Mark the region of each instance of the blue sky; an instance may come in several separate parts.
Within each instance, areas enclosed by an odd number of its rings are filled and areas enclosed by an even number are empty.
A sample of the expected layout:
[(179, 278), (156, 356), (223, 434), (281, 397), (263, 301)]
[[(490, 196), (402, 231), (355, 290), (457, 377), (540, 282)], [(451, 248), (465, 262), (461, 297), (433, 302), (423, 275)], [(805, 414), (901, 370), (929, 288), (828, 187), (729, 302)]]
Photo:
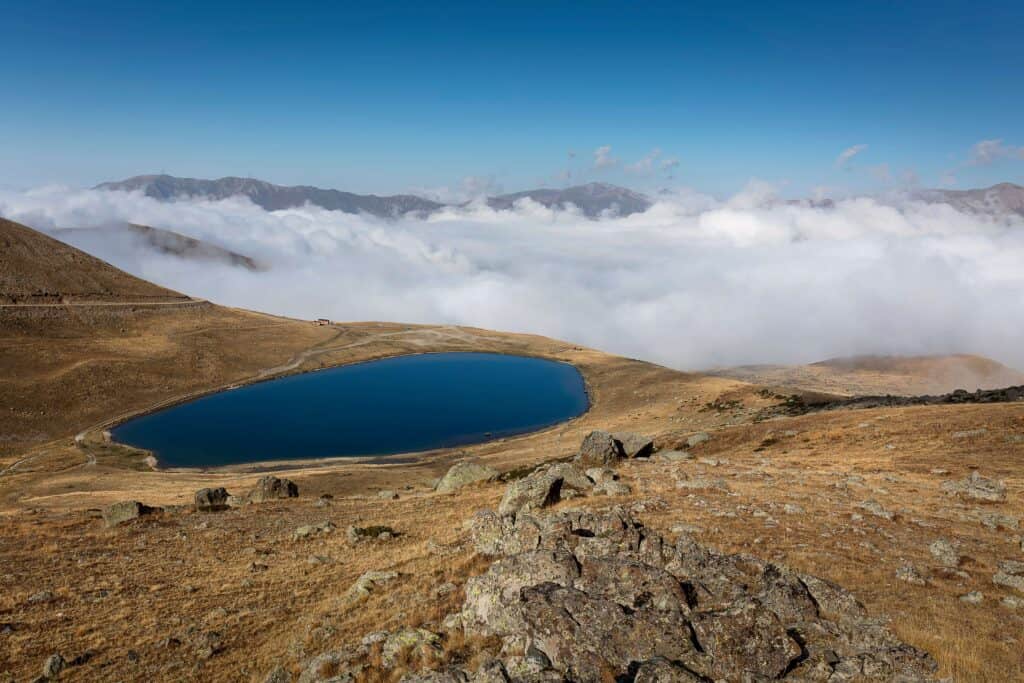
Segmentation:
[[(909, 182), (975, 187), (1005, 180), (1024, 183), (1024, 2), (968, 2), (748, 3), (384, 3), (377, 8), (340, 3), (90, 2), (0, 1), (0, 36), (6, 57), (0, 61), (0, 186), (23, 187), (55, 182), (81, 186), (151, 171), (202, 177), (249, 175), (285, 184), (305, 183), (369, 192), (397, 192), (417, 188), (458, 188), (468, 175), (506, 190), (600, 179), (646, 189), (683, 185), (719, 195), (735, 192), (753, 177), (785, 185), (785, 194), (804, 195), (821, 186), (850, 191), (881, 190)], [(860, 150), (844, 163), (836, 161), (844, 150)], [(607, 146), (601, 165), (594, 151)]]

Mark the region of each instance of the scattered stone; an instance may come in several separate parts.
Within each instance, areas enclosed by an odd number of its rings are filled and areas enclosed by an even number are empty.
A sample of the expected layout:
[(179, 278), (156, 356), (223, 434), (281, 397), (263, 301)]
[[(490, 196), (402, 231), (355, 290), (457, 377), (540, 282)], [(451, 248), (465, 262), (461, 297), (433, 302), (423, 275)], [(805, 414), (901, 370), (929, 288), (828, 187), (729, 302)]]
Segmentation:
[(368, 571), (361, 575), (349, 590), (347, 596), (348, 602), (356, 602), (361, 601), (367, 598), (374, 592), (386, 584), (398, 578), (399, 574), (393, 571)]
[(671, 450), (658, 453), (659, 458), (667, 462), (680, 462), (693, 460), (694, 456), (688, 452), (683, 450)]
[(38, 604), (47, 603), (53, 601), (56, 596), (52, 591), (44, 590), (30, 596), (27, 601), (30, 604)]
[(654, 450), (654, 446), (653, 442), (650, 438), (631, 432), (616, 432), (612, 434), (613, 439), (617, 442), (624, 457), (629, 458), (645, 458), (650, 456)]
[(588, 434), (584, 439), (575, 460), (584, 466), (605, 466), (614, 464), (623, 457), (623, 452), (620, 444), (607, 432), (596, 430)]
[(387, 538), (395, 537), (399, 534), (392, 527), (381, 525), (374, 525), (366, 527), (349, 526), (346, 530), (346, 537), (349, 542), (354, 544), (364, 540), (373, 539), (380, 539), (382, 535), (387, 534)]
[(570, 491), (583, 496), (594, 487), (594, 480), (572, 463), (556, 463), (544, 468), (544, 475), (551, 477), (559, 477), (563, 480), (560, 492), (560, 497), (565, 500)]
[(971, 500), (986, 502), (1004, 502), (1006, 498), (1006, 488), (1003, 482), (983, 477), (976, 471), (972, 471), (970, 475), (963, 480), (947, 481), (942, 484), (942, 490), (948, 494)]
[(927, 579), (915, 566), (908, 564), (900, 567), (895, 571), (896, 578), (902, 581), (916, 585), (923, 586), (927, 585)]
[(978, 591), (972, 591), (959, 597), (959, 600), (966, 603), (974, 605), (980, 605), (984, 600), (984, 594)]
[(724, 479), (699, 476), (676, 481), (676, 489), (709, 490), (715, 490), (728, 491), (729, 488)]
[(48, 680), (58, 678), (60, 674), (64, 669), (66, 665), (64, 658), (59, 654), (52, 654), (45, 661), (42, 668), (42, 674), (43, 678)]
[(961, 555), (949, 541), (943, 539), (939, 539), (930, 544), (929, 549), (931, 553), (943, 566), (953, 568), (958, 567), (961, 561)]
[(982, 436), (988, 433), (987, 428), (978, 428), (978, 429), (958, 431), (953, 432), (951, 435), (953, 439), (961, 439), (972, 438)]
[(879, 503), (872, 499), (861, 502), (857, 507), (866, 511), (873, 515), (891, 521), (896, 517), (894, 513), (886, 509)]
[(943, 468), (934, 468), (930, 470), (930, 473), (934, 475), (945, 476), (950, 474), (950, 470)]
[(194, 500), (195, 510), (203, 512), (212, 512), (225, 510), (229, 507), (228, 502), (229, 493), (222, 487), (215, 488), (205, 488), (198, 490), (195, 494)]
[(270, 672), (264, 680), (264, 683), (291, 683), (292, 677), (290, 673), (282, 666), (277, 666)]
[(706, 432), (699, 432), (695, 434), (688, 437), (686, 441), (687, 447), (692, 448), (698, 445), (709, 441), (710, 437)]
[(314, 506), (318, 508), (323, 508), (331, 506), (330, 498), (325, 497), (321, 496), (314, 502)]
[(399, 655), (409, 658), (422, 659), (432, 653), (441, 652), (440, 636), (421, 628), (404, 627), (386, 637), (382, 649), (382, 662), (385, 668), (393, 668)]
[(270, 566), (264, 563), (252, 562), (249, 566), (250, 572), (257, 573), (268, 571)]
[(1012, 516), (995, 513), (983, 513), (980, 518), (982, 525), (993, 530), (1009, 530), (1016, 531), (1019, 527), (1019, 522), (1018, 518)]
[(293, 540), (302, 540), (318, 534), (331, 533), (336, 527), (331, 521), (326, 520), (317, 524), (300, 526), (295, 531), (293, 535)]
[(795, 514), (801, 514), (805, 511), (799, 504), (788, 503), (783, 506), (783, 512), (790, 515)]
[(473, 483), (494, 481), (499, 475), (499, 471), (489, 466), (471, 461), (462, 461), (453, 465), (436, 485), (435, 490), (442, 493), (453, 491)]
[(102, 516), (107, 527), (113, 527), (124, 523), (134, 519), (160, 511), (160, 508), (152, 507), (143, 504), (137, 501), (131, 500), (129, 501), (120, 501), (104, 508)]
[(281, 499), (294, 498), (299, 495), (298, 488), (296, 484), (290, 480), (268, 475), (260, 478), (253, 489), (246, 497), (247, 502), (254, 503), (260, 503), (272, 500)]
[(1015, 610), (1024, 608), (1024, 600), (1015, 596), (1005, 596), (1001, 601), (1001, 603), (1004, 607)]
[(1013, 589), (1018, 591), (1024, 594), (1024, 576), (1010, 574), (1003, 571), (999, 571), (994, 575), (992, 580), (994, 584)]
[(631, 487), (624, 483), (613, 479), (605, 479), (594, 487), (593, 491), (595, 495), (606, 495), (611, 496), (628, 495), (632, 491)]
[(399, 494), (392, 490), (382, 490), (378, 492), (377, 497), (381, 499), (388, 500), (395, 500), (399, 499)]

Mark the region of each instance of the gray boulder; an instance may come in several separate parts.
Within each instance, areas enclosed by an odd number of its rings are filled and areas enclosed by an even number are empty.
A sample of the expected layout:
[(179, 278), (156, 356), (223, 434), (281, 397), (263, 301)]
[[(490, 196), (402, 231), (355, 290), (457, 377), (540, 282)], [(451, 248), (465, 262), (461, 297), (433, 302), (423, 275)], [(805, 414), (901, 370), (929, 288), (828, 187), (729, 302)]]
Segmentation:
[(653, 442), (650, 438), (631, 432), (616, 432), (611, 435), (618, 443), (625, 458), (642, 458), (650, 456), (654, 450), (654, 446)]
[(699, 432), (688, 437), (686, 443), (688, 448), (692, 448), (698, 445), (709, 441), (710, 437), (706, 432)]
[(477, 482), (493, 481), (500, 474), (497, 470), (484, 464), (470, 461), (461, 461), (452, 466), (437, 484), (435, 490), (439, 492), (449, 492)]
[(130, 500), (115, 503), (104, 508), (102, 514), (106, 526), (113, 527), (124, 523), (134, 519), (160, 511), (161, 508), (147, 506), (137, 501)]
[(551, 475), (541, 469), (523, 478), (512, 482), (507, 488), (498, 508), (498, 512), (503, 515), (534, 510), (549, 506), (559, 501), (564, 480), (561, 476)]
[(588, 434), (581, 444), (579, 452), (575, 459), (582, 467), (601, 467), (616, 464), (623, 456), (621, 445), (612, 435), (607, 432), (596, 430)]
[(296, 498), (299, 494), (297, 485), (289, 479), (283, 479), (273, 476), (268, 475), (260, 478), (253, 489), (247, 495), (246, 500), (251, 503), (260, 503), (272, 500), (291, 498)]
[(221, 487), (215, 488), (204, 488), (197, 491), (194, 498), (194, 503), (196, 511), (211, 512), (224, 510), (229, 507), (228, 502), (229, 494), (225, 488)]

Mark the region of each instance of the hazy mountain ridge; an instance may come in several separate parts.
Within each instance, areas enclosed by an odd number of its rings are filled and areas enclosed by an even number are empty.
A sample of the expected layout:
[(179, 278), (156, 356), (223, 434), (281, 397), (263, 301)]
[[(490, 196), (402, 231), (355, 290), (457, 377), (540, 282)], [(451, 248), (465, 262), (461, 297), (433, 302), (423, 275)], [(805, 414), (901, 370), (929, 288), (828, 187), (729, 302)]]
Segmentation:
[(490, 207), (499, 210), (511, 209), (516, 202), (527, 198), (549, 208), (565, 208), (570, 204), (576, 206), (588, 217), (596, 217), (607, 211), (623, 216), (645, 211), (652, 205), (652, 201), (645, 195), (626, 188), (605, 183), (590, 183), (562, 189), (552, 189), (544, 188), (511, 193), (488, 198), (487, 202)]
[(76, 247), (85, 249), (89, 246), (81, 242), (78, 237), (109, 236), (126, 236), (138, 239), (145, 246), (150, 247), (161, 253), (176, 256), (184, 259), (220, 262), (254, 271), (266, 270), (266, 266), (250, 257), (214, 244), (178, 233), (170, 230), (132, 223), (122, 223), (105, 226), (89, 228), (60, 228), (49, 231), (51, 235)]
[(337, 210), (349, 213), (365, 213), (382, 217), (391, 217), (419, 211), (429, 213), (441, 208), (443, 204), (413, 195), (394, 195), (388, 196), (364, 195), (309, 186), (282, 186), (252, 178), (226, 177), (214, 180), (183, 178), (166, 175), (141, 175), (121, 181), (100, 183), (95, 189), (118, 191), (141, 191), (144, 195), (163, 201), (192, 197), (220, 200), (236, 196), (245, 196), (264, 209), (272, 211), (302, 206), (307, 203), (329, 210)]
[(1004, 182), (989, 187), (963, 190), (935, 189), (921, 191), (911, 196), (917, 199), (932, 203), (946, 203), (963, 212), (995, 215), (1016, 214), (1024, 216), (1024, 187), (1012, 183)]

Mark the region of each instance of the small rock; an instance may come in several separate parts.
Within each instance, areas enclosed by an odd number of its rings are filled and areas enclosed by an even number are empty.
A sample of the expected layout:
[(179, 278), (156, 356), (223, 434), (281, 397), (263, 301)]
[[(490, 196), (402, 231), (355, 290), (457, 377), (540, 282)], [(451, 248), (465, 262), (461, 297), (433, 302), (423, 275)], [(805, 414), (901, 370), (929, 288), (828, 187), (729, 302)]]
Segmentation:
[(927, 585), (927, 580), (915, 566), (911, 565), (903, 565), (896, 570), (896, 578), (902, 581), (916, 585), (923, 586)]
[(52, 654), (45, 661), (42, 668), (42, 676), (46, 679), (56, 679), (64, 669), (66, 665), (64, 658), (59, 654)]
[(791, 503), (784, 504), (783, 510), (785, 514), (801, 514), (805, 511), (800, 505)]
[(613, 432), (612, 437), (618, 443), (622, 453), (626, 458), (644, 458), (648, 457), (653, 453), (654, 447), (653, 441), (649, 438), (632, 432)]
[(1004, 502), (1006, 498), (1006, 488), (1003, 482), (981, 476), (977, 471), (973, 471), (969, 476), (962, 480), (943, 482), (942, 489), (949, 495), (954, 495), (962, 498), (986, 502)]
[(264, 683), (291, 683), (292, 677), (290, 673), (282, 666), (277, 666), (270, 672), (264, 680)]
[(29, 597), (27, 601), (30, 604), (38, 604), (51, 602), (55, 599), (55, 595), (52, 591), (46, 590), (34, 594)]
[(588, 434), (584, 439), (575, 460), (585, 466), (604, 466), (614, 464), (624, 455), (620, 444), (607, 432), (596, 430)]
[(204, 488), (199, 490), (195, 493), (194, 500), (195, 510), (203, 512), (212, 512), (226, 510), (228, 507), (228, 500), (229, 494), (224, 487), (218, 487), (216, 488)]
[(982, 603), (984, 599), (983, 593), (976, 591), (972, 591), (959, 597), (959, 600), (969, 604), (978, 605)]
[(1006, 608), (1015, 610), (1019, 609), (1024, 608), (1024, 599), (1019, 598), (1015, 596), (1007, 596), (1001, 599), (1001, 604)]
[(873, 499), (869, 499), (859, 504), (858, 507), (876, 516), (890, 521), (894, 519), (895, 515), (894, 513), (886, 509), (879, 503)]
[(293, 540), (301, 540), (319, 534), (326, 533), (330, 533), (336, 528), (334, 524), (328, 520), (312, 525), (304, 525), (297, 528), (293, 535)]
[(987, 428), (978, 428), (978, 429), (958, 431), (953, 432), (951, 435), (953, 439), (961, 439), (972, 438), (982, 436), (988, 433)]
[(594, 487), (594, 495), (606, 495), (611, 496), (626, 495), (631, 493), (631, 488), (622, 482), (610, 479), (605, 479)]
[(453, 491), (473, 483), (494, 481), (500, 473), (495, 469), (483, 464), (471, 461), (462, 461), (453, 465), (436, 485), (435, 490), (442, 493)]
[(561, 499), (560, 495), (563, 482), (563, 477), (549, 475), (543, 471), (537, 471), (532, 474), (511, 483), (507, 488), (498, 508), (499, 514), (503, 515), (540, 509), (556, 503)]
[(298, 488), (296, 484), (290, 480), (268, 475), (260, 478), (253, 489), (246, 497), (246, 500), (251, 503), (259, 503), (279, 499), (294, 498), (299, 495)]
[(949, 475), (950, 471), (944, 468), (934, 468), (930, 470), (930, 474), (942, 476)]
[(706, 432), (699, 432), (687, 438), (686, 443), (689, 448), (692, 448), (698, 445), (709, 441), (710, 437)]
[(961, 555), (949, 541), (943, 539), (939, 539), (930, 544), (929, 549), (931, 553), (943, 566), (953, 568), (958, 567), (961, 560)]
[(108, 527), (116, 526), (136, 518), (159, 511), (159, 508), (151, 507), (134, 500), (128, 501), (120, 501), (104, 508), (102, 515), (105, 522)]
[(398, 573), (393, 571), (368, 571), (361, 575), (349, 590), (347, 594), (347, 598), (349, 602), (356, 602), (361, 601), (367, 598), (374, 592), (386, 584), (398, 578)]
[(382, 490), (378, 492), (377, 497), (381, 499), (388, 500), (395, 500), (399, 499), (399, 494), (392, 490)]
[(993, 530), (1011, 530), (1016, 531), (1019, 527), (1019, 522), (1018, 518), (1012, 516), (995, 513), (983, 513), (980, 518), (982, 525)]
[(346, 529), (346, 536), (348, 541), (353, 544), (357, 543), (364, 540), (380, 538), (382, 534), (388, 533), (392, 538), (398, 534), (392, 527), (381, 525), (371, 525), (373, 526), (363, 527), (351, 526)]
[(693, 460), (694, 456), (688, 452), (683, 450), (671, 450), (669, 451), (660, 452), (657, 457), (666, 462), (679, 462)]

